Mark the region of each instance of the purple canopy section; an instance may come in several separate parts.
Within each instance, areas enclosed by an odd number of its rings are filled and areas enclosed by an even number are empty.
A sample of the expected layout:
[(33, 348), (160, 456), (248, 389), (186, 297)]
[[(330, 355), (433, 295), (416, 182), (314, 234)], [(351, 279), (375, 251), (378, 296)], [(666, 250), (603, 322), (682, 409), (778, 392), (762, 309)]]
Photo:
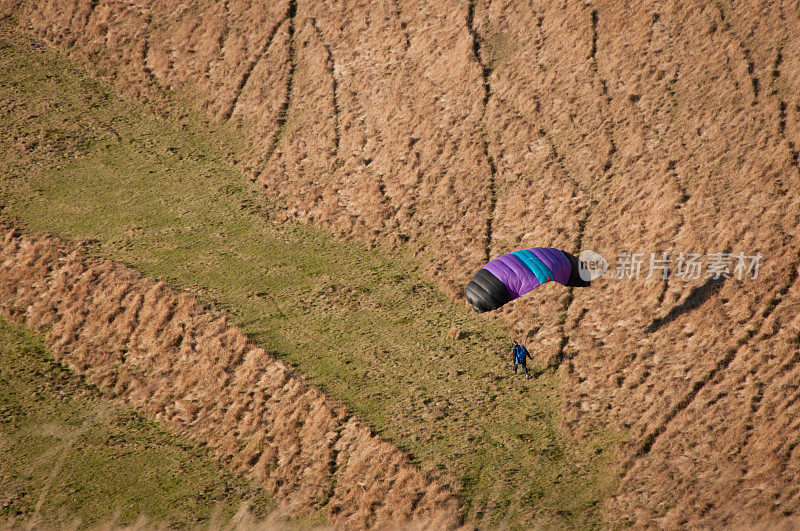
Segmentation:
[(519, 257), (513, 254), (506, 254), (490, 261), (483, 267), (498, 278), (507, 288), (512, 299), (516, 298), (540, 285), (539, 281), (531, 269), (526, 266)]
[(553, 280), (565, 285), (569, 280), (572, 269), (571, 263), (561, 250), (553, 248), (538, 247), (523, 251), (503, 255), (487, 263), (484, 268), (493, 274), (506, 286), (512, 299), (520, 296), (548, 281)]
[(564, 285), (568, 284), (572, 271), (572, 266), (569, 259), (565, 256), (564, 252), (558, 249), (546, 247), (535, 248), (530, 250), (547, 266), (552, 273), (552, 279)]

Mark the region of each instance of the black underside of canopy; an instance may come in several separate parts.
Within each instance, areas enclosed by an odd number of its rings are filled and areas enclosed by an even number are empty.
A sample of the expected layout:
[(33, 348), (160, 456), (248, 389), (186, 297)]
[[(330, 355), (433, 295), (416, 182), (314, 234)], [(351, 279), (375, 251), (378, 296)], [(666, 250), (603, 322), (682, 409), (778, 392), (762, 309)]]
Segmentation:
[(575, 287), (586, 287), (590, 285), (591, 281), (582, 279), (579, 273), (579, 262), (577, 258), (570, 253), (562, 250), (562, 252), (567, 258), (570, 262), (571, 266), (571, 272), (570, 277), (568, 281), (565, 285)]
[(465, 288), (465, 294), (467, 299), (476, 311), (480, 313), (497, 309), (511, 300), (511, 297), (506, 287), (497, 277), (487, 270), (482, 268), (475, 275)]

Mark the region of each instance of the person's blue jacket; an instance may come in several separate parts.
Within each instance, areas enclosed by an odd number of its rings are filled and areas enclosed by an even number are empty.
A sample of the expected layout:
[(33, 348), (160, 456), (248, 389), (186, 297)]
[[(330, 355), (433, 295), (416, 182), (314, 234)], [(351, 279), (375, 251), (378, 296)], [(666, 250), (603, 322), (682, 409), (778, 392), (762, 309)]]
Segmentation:
[(524, 345), (518, 345), (520, 344), (514, 346), (512, 351), (513, 359), (515, 364), (526, 364), (526, 357), (532, 359), (529, 353)]

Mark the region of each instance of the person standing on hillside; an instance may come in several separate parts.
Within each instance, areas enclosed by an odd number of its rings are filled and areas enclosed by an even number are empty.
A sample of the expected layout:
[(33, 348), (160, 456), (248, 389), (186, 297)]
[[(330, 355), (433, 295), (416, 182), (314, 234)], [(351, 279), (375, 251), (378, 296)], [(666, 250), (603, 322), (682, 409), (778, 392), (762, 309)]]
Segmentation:
[(520, 345), (514, 340), (512, 340), (512, 353), (513, 371), (516, 375), (518, 365), (521, 366), (528, 380), (530, 376), (527, 369), (526, 362), (528, 358), (532, 359), (532, 358), (524, 345)]

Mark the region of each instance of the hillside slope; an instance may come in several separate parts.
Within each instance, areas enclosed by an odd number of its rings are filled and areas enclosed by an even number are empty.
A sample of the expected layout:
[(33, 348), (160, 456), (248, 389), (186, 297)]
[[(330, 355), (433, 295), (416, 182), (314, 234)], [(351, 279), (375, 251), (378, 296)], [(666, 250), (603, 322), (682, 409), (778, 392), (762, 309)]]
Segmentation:
[(200, 7), (164, 0), (157, 2), (75, 1), (3, 2), (2, 6), (29, 32), (83, 59), (123, 90), (157, 104), (166, 90), (192, 94), (213, 119), (239, 121), (253, 133), (240, 165), (284, 206), (286, 217), (314, 222), (362, 239), (414, 248), (430, 259), (431, 271), (454, 296), (484, 259), (516, 248), (543, 245), (599, 251), (614, 265), (621, 253), (703, 253), (728, 252), (762, 256), (758, 278), (606, 278), (593, 289), (563, 293), (549, 287), (504, 311), (519, 333), (526, 334), (562, 375), (564, 428), (578, 438), (600, 424), (628, 428), (622, 485), (607, 507), (610, 517), (674, 525), (742, 524), (792, 516), (800, 507), (800, 491), (797, 487), (799, 298), (797, 289), (800, 212), (798, 149), (800, 142), (800, 9), (787, 1), (754, 6), (751, 2), (542, 3), (523, 8), (512, 2), (351, 2), (333, 5), (294, 0), (268, 4), (229, 1)]

